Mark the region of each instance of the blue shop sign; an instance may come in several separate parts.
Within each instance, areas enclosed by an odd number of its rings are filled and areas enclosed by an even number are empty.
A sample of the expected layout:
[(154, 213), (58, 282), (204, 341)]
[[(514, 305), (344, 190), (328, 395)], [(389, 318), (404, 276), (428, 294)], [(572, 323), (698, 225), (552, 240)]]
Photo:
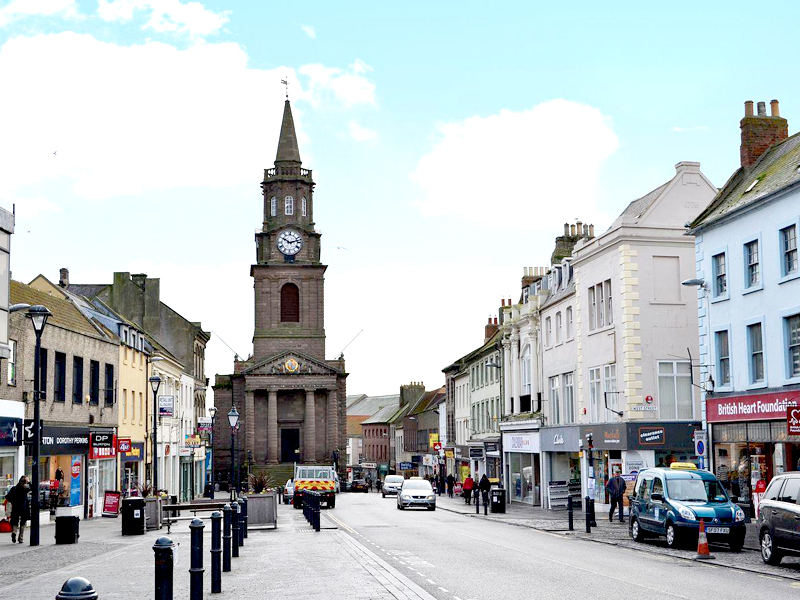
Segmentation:
[(411, 457), (412, 463), (422, 464), (423, 460), (423, 459), (422, 455), (412, 455)]
[(22, 430), (22, 419), (18, 418), (4, 417), (0, 417), (0, 446), (6, 447), (9, 446), (18, 446), (22, 444), (23, 431)]
[(414, 463), (410, 462), (401, 462), (398, 468), (402, 471), (407, 470), (411, 470), (415, 469), (415, 467)]

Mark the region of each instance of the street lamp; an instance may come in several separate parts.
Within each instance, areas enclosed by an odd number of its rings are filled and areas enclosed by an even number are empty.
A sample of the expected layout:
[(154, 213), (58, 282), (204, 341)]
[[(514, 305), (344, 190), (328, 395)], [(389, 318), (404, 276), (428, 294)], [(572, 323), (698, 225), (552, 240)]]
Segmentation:
[(40, 371), (41, 337), (49, 316), (52, 314), (47, 308), (41, 305), (34, 305), (29, 308), (26, 315), (31, 320), (36, 336), (34, 367), (34, 404), (33, 427), (32, 470), (31, 530), (30, 539), (30, 546), (38, 546), (40, 538), (39, 523), (39, 462), (41, 434), (40, 429)]
[(162, 381), (156, 373), (148, 379), (153, 393), (153, 433), (152, 437), (153, 451), (153, 466), (152, 470), (153, 476), (153, 490), (156, 497), (158, 497), (158, 481), (157, 476), (158, 472), (157, 467), (157, 446), (158, 432), (157, 434), (159, 408), (157, 402), (157, 393)]
[[(234, 493), (235, 471), (235, 433), (239, 420), (239, 413), (234, 404), (228, 414), (228, 418), (231, 429), (231, 463), (230, 467), (231, 481), (230, 483), (231, 501), (235, 499)], [(235, 485), (238, 489), (238, 484)]]
[[(710, 312), (709, 287), (704, 278), (692, 278), (681, 282), (683, 286), (699, 288), (707, 303), (705, 316), (706, 344), (707, 351), (710, 355), (712, 327), (710, 317)], [(714, 386), (714, 382), (708, 366), (705, 366), (708, 377), (706, 384), (699, 386), (702, 392), (701, 401), (702, 431), (707, 432), (708, 428), (706, 403), (708, 393), (713, 394)], [(706, 456), (701, 456), (701, 468), (710, 468), (710, 464), (706, 464)], [(705, 363), (701, 360), (701, 374)], [(694, 365), (690, 364), (690, 374), (692, 369)]]
[(211, 453), (210, 462), (210, 478), (209, 482), (212, 500), (214, 496), (214, 431), (215, 417), (218, 409), (214, 406), (210, 406), (208, 410), (209, 415), (212, 421), (212, 426), (210, 438)]

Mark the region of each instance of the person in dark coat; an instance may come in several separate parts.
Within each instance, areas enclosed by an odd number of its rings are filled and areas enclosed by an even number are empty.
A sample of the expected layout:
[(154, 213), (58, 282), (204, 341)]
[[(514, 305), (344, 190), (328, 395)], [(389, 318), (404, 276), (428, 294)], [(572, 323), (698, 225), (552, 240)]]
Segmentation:
[(616, 473), (608, 482), (606, 486), (606, 490), (609, 494), (611, 506), (609, 514), (609, 522), (613, 521), (613, 517), (615, 509), (618, 505), (619, 511), (619, 521), (620, 523), (624, 522), (623, 505), (623, 500), (626, 489), (626, 483), (619, 473)]
[(489, 494), (491, 487), (491, 483), (485, 473), (481, 478), (478, 486), (481, 493), (482, 498), (484, 505), (487, 505), (489, 501)]
[(6, 495), (5, 499), (12, 507), (10, 520), (12, 528), (11, 538), (13, 543), (18, 542), (23, 544), (23, 539), (25, 526), (30, 517), (30, 501), (28, 495), (30, 490), (30, 486), (26, 476), (22, 476), (19, 480), (18, 484), (11, 488)]
[(447, 479), (446, 477), (447, 493), (448, 497), (453, 498), (454, 496), (454, 488), (455, 480), (452, 474), (448, 474)]

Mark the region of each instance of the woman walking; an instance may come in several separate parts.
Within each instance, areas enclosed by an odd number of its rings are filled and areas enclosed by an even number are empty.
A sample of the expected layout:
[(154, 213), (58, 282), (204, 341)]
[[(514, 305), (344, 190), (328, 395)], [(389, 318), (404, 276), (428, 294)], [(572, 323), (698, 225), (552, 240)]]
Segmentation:
[(30, 501), (28, 495), (30, 487), (27, 477), (23, 475), (19, 480), (18, 484), (12, 487), (8, 492), (5, 499), (12, 507), (10, 520), (12, 528), (11, 538), (13, 543), (17, 542), (22, 544), (23, 540), (25, 525), (29, 519), (30, 513)]

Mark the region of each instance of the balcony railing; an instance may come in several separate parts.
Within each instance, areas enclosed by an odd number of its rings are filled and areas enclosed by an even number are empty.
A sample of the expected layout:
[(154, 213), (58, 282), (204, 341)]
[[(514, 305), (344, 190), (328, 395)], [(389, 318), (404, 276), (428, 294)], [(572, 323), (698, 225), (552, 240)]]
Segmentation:
[(312, 170), (299, 167), (285, 166), (277, 166), (273, 168), (264, 169), (264, 180), (266, 180), (277, 177), (297, 177), (311, 179), (312, 177)]

